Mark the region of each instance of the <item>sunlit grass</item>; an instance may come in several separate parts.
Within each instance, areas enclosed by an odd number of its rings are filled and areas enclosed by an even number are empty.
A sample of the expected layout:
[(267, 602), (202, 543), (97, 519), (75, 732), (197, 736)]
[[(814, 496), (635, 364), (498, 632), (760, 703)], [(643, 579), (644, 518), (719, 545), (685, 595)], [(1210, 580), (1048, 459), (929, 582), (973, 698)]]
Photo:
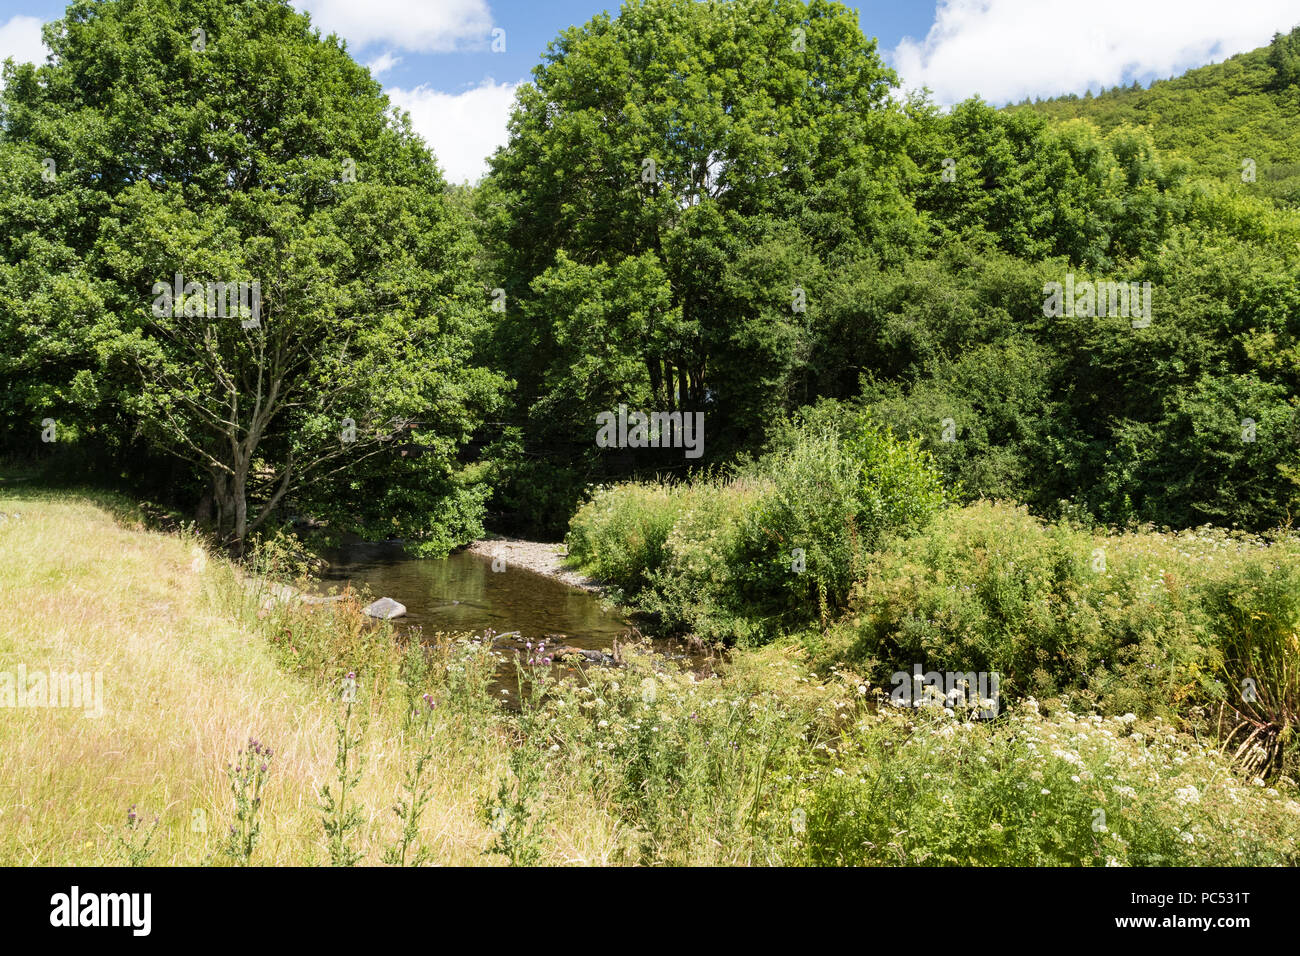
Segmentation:
[[(787, 641), (733, 654), (722, 677), (700, 678), (636, 647), (626, 648), (624, 668), (589, 668), (580, 680), (557, 683), (549, 667), (527, 667), (521, 712), (499, 709), (486, 689), (508, 655), (462, 636), (429, 634), (424, 650), (359, 617), (355, 594), (331, 605), (271, 604), (246, 589), (247, 572), (201, 551), (196, 538), (147, 530), (121, 501), (68, 494), (0, 491), (0, 670), (102, 672), (105, 698), (101, 717), (70, 708), (0, 707), (0, 865), (120, 864), (129, 857), (118, 838), (133, 806), (143, 833), (158, 816), (148, 865), (226, 865), (222, 845), (236, 812), (225, 768), (252, 737), (271, 750), (254, 865), (328, 864), (320, 788), (336, 782), (335, 746), (344, 674), (358, 675), (352, 732), (362, 734), (360, 783), (348, 795), (362, 815), (348, 842), (364, 864), (377, 864), (399, 835), (404, 776), (421, 748), (424, 719), (407, 720), (411, 703), (433, 699), (431, 756), (423, 777), (434, 785), (419, 822), (418, 844), (434, 864), (606, 864), (695, 865), (983, 863), (1029, 865), (1295, 863), (1300, 807), (1294, 781), (1256, 779), (1169, 722), (1016, 706), (994, 722), (878, 706), (880, 690), (848, 660), (819, 660), (804, 642)], [(1173, 570), (1171, 550), (1192, 550), (1194, 561), (1231, 551), (1213, 534), (1175, 539), (1149, 535), (1109, 543), (1115, 567), (1124, 567), (1126, 549), (1152, 548), (1157, 569)], [(503, 841), (492, 820), (503, 806), (514, 824)]]
[[(278, 667), (268, 642), (218, 610), (203, 592), (224, 569), (216, 559), (195, 570), (194, 540), (120, 525), (100, 507), (73, 496), (0, 497), (0, 511), (22, 515), (0, 524), (0, 670), (103, 672), (105, 712), (96, 719), (69, 708), (0, 707), (0, 865), (109, 864), (120, 862), (112, 832), (123, 826), (132, 804), (146, 825), (159, 816), (150, 864), (188, 865), (225, 862), (219, 848), (233, 811), (225, 767), (252, 736), (274, 750), (256, 864), (310, 864), (324, 857), (317, 792), (332, 774), (336, 692)], [(505, 749), (492, 725), (477, 728), (474, 747), (450, 720), (435, 725), (443, 739), (429, 768), (438, 785), (422, 823), (422, 837), (440, 864), (494, 862), (481, 854), (492, 834), (477, 818), (482, 794), (499, 771)], [(357, 795), (367, 819), (359, 841), (367, 862), (375, 862), (398, 828), (393, 805), (409, 750), (400, 719), (380, 699), (368, 698), (363, 777)], [(554, 862), (602, 860), (610, 839), (591, 812), (556, 801)], [(205, 818), (206, 834), (194, 824)]]

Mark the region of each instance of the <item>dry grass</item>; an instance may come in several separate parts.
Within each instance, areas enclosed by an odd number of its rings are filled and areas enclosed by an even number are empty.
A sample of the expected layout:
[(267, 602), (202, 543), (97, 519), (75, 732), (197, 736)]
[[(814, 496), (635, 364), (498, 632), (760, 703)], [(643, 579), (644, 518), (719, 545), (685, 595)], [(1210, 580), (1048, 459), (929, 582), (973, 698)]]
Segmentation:
[[(218, 847), (233, 815), (226, 765), (252, 736), (275, 751), (254, 862), (267, 865), (310, 864), (326, 861), (318, 804), (319, 788), (334, 778), (336, 695), (278, 666), (272, 649), (254, 630), (220, 613), (204, 594), (223, 569), (215, 560), (195, 570), (192, 539), (150, 532), (79, 496), (11, 497), (0, 493), (0, 512), (22, 514), (0, 524), (0, 670), (103, 672), (104, 711), (97, 719), (73, 708), (0, 707), (0, 865), (92, 865), (124, 862), (115, 837), (133, 804), (146, 822), (160, 816), (150, 864), (193, 865), (224, 862)], [(422, 838), (439, 864), (494, 863), (482, 853), (493, 835), (479, 818), (480, 802), (504, 766), (506, 746), (495, 721), (467, 733), (440, 716), (433, 766), (437, 790), (423, 817)], [(367, 816), (357, 844), (373, 864), (398, 831), (393, 807), (411, 751), (395, 708), (372, 696), (365, 718), (364, 776), (356, 794)], [(553, 862), (604, 862), (618, 841), (606, 815), (571, 798), (557, 798), (549, 810)], [(207, 820), (206, 834), (191, 825), (200, 813)]]

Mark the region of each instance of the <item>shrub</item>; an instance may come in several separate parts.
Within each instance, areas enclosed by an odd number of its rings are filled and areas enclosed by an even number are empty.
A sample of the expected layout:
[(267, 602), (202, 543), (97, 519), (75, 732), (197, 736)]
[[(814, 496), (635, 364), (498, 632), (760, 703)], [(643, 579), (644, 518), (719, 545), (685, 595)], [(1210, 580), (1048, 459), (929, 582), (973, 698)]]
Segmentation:
[(844, 656), (863, 665), (873, 679), (884, 682), (894, 672), (920, 663), (925, 670), (998, 672), (1003, 696), (1061, 697), (1067, 705), (1104, 711), (1171, 714), (1190, 701), (1212, 693), (1216, 654), (1205, 611), (1192, 584), (1204, 576), (1214, 553), (1233, 553), (1241, 544), (1224, 535), (1096, 535), (1067, 522), (1046, 525), (1020, 507), (985, 502), (945, 513), (926, 531), (874, 555), (871, 570), (857, 586), (847, 616), (832, 629), (819, 653)]
[[(763, 457), (750, 469), (755, 481), (763, 482), (763, 493), (741, 519), (734, 557), (737, 600), (755, 608), (771, 631), (796, 626), (819, 616), (825, 624), (830, 614), (844, 605), (853, 582), (864, 572), (866, 559), (891, 534), (904, 535), (918, 530), (946, 500), (933, 463), (915, 441), (898, 442), (887, 432), (866, 425), (844, 439), (832, 430), (803, 429), (789, 446)], [(802, 553), (804, 569), (795, 574), (795, 548)]]
[(829, 429), (805, 427), (794, 431), (788, 441), (745, 468), (731, 481), (707, 475), (685, 485), (629, 484), (600, 488), (571, 521), (569, 553), (585, 571), (618, 587), (637, 609), (659, 614), (667, 627), (706, 638), (750, 643), (769, 640), (786, 628), (829, 617), (842, 606), (868, 554), (891, 534), (908, 534), (920, 528), (946, 501), (935, 467), (915, 442), (898, 442), (887, 432), (864, 426), (846, 438)]
[(1300, 761), (1300, 743), (1297, 739), (1297, 726), (1300, 722), (1300, 574), (1294, 542), (1278, 542), (1268, 554), (1253, 555), (1223, 578), (1204, 585), (1204, 600), (1222, 660), (1220, 674), (1226, 686), (1224, 705), (1229, 716), (1222, 730), (1230, 752), (1244, 763), (1244, 769), (1251, 773), (1282, 768), (1292, 772)]
[(594, 578), (619, 589), (628, 597), (634, 597), (648, 584), (650, 575), (661, 565), (665, 556), (664, 543), (690, 492), (688, 488), (658, 483), (631, 483), (596, 488), (589, 499), (572, 518), (566, 541), (570, 557)]

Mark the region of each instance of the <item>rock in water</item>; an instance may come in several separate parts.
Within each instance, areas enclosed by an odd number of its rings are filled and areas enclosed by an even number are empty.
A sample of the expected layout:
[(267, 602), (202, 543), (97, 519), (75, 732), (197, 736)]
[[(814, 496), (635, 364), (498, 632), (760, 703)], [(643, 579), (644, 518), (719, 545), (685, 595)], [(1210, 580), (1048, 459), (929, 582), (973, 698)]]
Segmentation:
[(377, 600), (363, 609), (362, 613), (370, 617), (388, 620), (403, 616), (408, 612), (405, 606), (388, 597), (384, 597)]

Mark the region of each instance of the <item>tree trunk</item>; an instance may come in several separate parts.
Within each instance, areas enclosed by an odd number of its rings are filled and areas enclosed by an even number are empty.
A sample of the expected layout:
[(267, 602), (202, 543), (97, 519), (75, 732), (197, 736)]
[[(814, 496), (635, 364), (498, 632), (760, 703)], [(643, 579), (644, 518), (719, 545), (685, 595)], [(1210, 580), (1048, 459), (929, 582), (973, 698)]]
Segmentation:
[(248, 529), (246, 489), (247, 478), (246, 467), (237, 468), (230, 482), (230, 494), (233, 515), (230, 551), (235, 558), (242, 557)]

